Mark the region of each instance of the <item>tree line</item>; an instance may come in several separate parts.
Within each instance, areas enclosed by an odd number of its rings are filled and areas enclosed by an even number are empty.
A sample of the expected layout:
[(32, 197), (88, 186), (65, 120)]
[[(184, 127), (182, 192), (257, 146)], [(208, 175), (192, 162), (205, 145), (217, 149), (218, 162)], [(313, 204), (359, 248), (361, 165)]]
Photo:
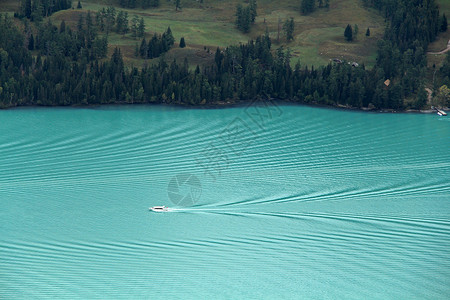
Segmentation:
[(328, 9), (330, 5), (330, 0), (301, 0), (300, 5), (300, 12), (306, 15), (311, 13), (315, 11), (316, 9), (316, 3), (318, 7), (321, 8), (323, 7)]
[(159, 4), (159, 0), (119, 0), (119, 5), (124, 8), (137, 8), (139, 7), (144, 9), (152, 7), (158, 7), (160, 3)]
[(16, 17), (21, 18), (25, 17), (34, 21), (40, 21), (43, 17), (47, 17), (56, 12), (62, 10), (68, 9), (72, 7), (72, 3), (71, 0), (20, 0), (19, 11), (15, 12), (14, 15)]

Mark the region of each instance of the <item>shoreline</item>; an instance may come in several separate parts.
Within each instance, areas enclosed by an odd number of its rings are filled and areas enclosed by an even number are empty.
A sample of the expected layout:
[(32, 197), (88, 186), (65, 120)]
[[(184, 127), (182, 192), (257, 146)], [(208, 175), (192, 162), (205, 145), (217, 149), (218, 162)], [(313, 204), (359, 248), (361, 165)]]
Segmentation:
[[(372, 113), (406, 113), (429, 114), (436, 113), (435, 109), (421, 109), (423, 110), (413, 109), (400, 110), (390, 109), (372, 109), (363, 107), (361, 108), (351, 107), (343, 105), (330, 105), (311, 103), (304, 103), (285, 100), (278, 100), (274, 98), (270, 99), (245, 100), (233, 101), (219, 101), (214, 103), (193, 105), (181, 103), (166, 103), (162, 102), (158, 103), (142, 102), (130, 103), (118, 102), (103, 104), (70, 105), (28, 105), (4, 107), (0, 107), (0, 110), (9, 110), (25, 108), (78, 108), (82, 109), (91, 108), (93, 109), (108, 106), (160, 106), (173, 107), (185, 109), (223, 109), (247, 107), (253, 103), (261, 102), (262, 103), (268, 102), (272, 103), (276, 106), (282, 105), (301, 106), (341, 110), (346, 111), (356, 111)], [(450, 108), (445, 107), (441, 110), (448, 111)]]

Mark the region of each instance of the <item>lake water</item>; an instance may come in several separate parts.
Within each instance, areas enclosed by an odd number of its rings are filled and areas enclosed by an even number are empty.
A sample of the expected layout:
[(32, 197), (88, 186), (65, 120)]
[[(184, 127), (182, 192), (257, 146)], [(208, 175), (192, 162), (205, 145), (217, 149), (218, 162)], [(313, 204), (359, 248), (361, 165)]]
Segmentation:
[[(119, 106), (95, 108), (27, 108), (0, 111), (0, 298), (5, 299), (238, 299), (450, 299), (450, 117), (416, 114), (367, 113), (265, 103), (246, 107), (223, 109), (187, 109), (159, 106)], [(147, 210), (153, 205), (164, 205), (174, 208), (171, 212), (157, 213)]]

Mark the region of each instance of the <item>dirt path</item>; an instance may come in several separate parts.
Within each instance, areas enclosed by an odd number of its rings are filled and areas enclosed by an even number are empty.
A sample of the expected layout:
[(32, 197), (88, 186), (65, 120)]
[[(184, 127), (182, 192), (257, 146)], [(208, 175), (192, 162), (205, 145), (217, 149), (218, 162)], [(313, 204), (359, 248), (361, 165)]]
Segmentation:
[(428, 54), (438, 55), (446, 53), (446, 52), (450, 51), (450, 41), (449, 39), (447, 46), (447, 48), (439, 52), (428, 52)]
[(428, 95), (427, 100), (427, 104), (431, 104), (432, 97), (432, 93), (433, 93), (431, 89), (427, 88), (424, 89), (427, 91)]

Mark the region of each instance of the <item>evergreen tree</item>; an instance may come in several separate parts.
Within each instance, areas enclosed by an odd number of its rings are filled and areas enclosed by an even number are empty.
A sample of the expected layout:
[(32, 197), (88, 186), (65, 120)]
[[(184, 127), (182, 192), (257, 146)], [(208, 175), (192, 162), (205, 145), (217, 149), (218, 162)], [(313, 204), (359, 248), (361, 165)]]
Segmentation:
[(129, 32), (129, 26), (128, 13), (126, 10), (123, 14), (123, 27), (122, 34), (125, 34)]
[(139, 21), (137, 29), (137, 33), (138, 37), (143, 37), (145, 33), (145, 23), (143, 17), (141, 17), (141, 19)]
[(242, 4), (239, 3), (236, 7), (236, 15), (235, 13), (236, 19), (236, 25), (238, 28), (238, 29), (242, 31), (241, 25), (242, 23), (242, 14), (243, 8)]
[(92, 18), (91, 12), (90, 9), (86, 15), (86, 28), (89, 40), (92, 41), (96, 35), (97, 31), (97, 27), (94, 24)]
[(116, 21), (116, 32), (119, 34), (124, 34), (128, 32), (129, 31), (128, 20), (128, 12), (124, 11), (119, 11)]
[(31, 16), (32, 11), (32, 7), (31, 0), (25, 0), (25, 4), (24, 11), (25, 9), (24, 13), (27, 18), (30, 18)]
[(417, 94), (414, 104), (414, 108), (417, 109), (421, 109), (427, 103), (428, 97), (427, 93), (424, 87), (422, 86), (421, 86)]
[(236, 10), (236, 25), (240, 31), (244, 32), (245, 33), (249, 32), (250, 28), (251, 18), (251, 11), (249, 6), (245, 7), (245, 8), (240, 4), (238, 4)]
[(174, 45), (174, 41), (175, 41), (171, 30), (169, 26), (165, 33), (163, 33), (162, 39), (162, 43), (164, 44), (163, 48), (167, 51)]
[(251, 18), (251, 12), (249, 7), (247, 7), (243, 9), (242, 22), (242, 31), (246, 33), (249, 32), (250, 28)]
[(302, 13), (306, 15), (313, 12), (315, 9), (315, 0), (302, 0), (300, 9)]
[(140, 56), (143, 58), (147, 58), (148, 56), (148, 52), (147, 43), (145, 39), (146, 38), (144, 38), (141, 43), (139, 50)]
[(445, 12), (442, 17), (440, 29), (441, 32), (443, 32), (447, 31), (448, 24), (447, 21), (447, 17), (446, 19)]
[(79, 33), (83, 32), (84, 26), (84, 21), (83, 14), (80, 14), (79, 17), (77, 25), (77, 30)]
[(176, 10), (177, 11), (181, 8), (181, 4), (180, 0), (176, 0), (175, 2)]
[(150, 7), (150, 0), (141, 0), (141, 7), (144, 9), (146, 9)]
[(60, 24), (60, 33), (64, 33), (66, 30), (66, 25), (64, 20), (62, 20)]
[(135, 46), (134, 56), (137, 57), (141, 56), (140, 55), (140, 51), (137, 43)]
[(184, 37), (181, 37), (179, 45), (180, 48), (182, 48), (186, 47), (186, 45)]
[(77, 5), (77, 9), (82, 9), (82, 6), (80, 0), (79, 0)]
[[(38, 1), (34, 1), (33, 3), (32, 1), (31, 16), (31, 21), (38, 22), (42, 21), (43, 17), (43, 13), (44, 11), (42, 6), (40, 2)], [(48, 17), (48, 14), (47, 15)]]
[[(143, 0), (142, 2), (142, 6), (143, 8), (154, 7), (158, 7), (159, 5), (159, 0)], [(146, 3), (143, 2), (148, 2)]]
[(347, 41), (352, 41), (353, 39), (353, 32), (352, 28), (350, 24), (348, 24), (345, 30), (344, 35)]
[(110, 6), (111, 7), (108, 7), (104, 13), (105, 17), (105, 26), (106, 34), (108, 35), (111, 30), (113, 30), (113, 28), (116, 22), (116, 10), (114, 7)]
[(131, 24), (130, 29), (132, 37), (135, 38), (138, 36), (138, 27), (139, 19), (137, 15), (134, 15), (131, 21)]
[(30, 50), (34, 50), (34, 38), (33, 34), (31, 34), (28, 42), (28, 49)]
[(158, 7), (159, 5), (159, 0), (149, 0), (149, 6), (152, 7)]
[(255, 22), (255, 19), (257, 15), (257, 5), (256, 0), (250, 0), (249, 8), (250, 10), (250, 22), (253, 23)]
[(283, 26), (283, 30), (284, 30), (286, 36), (286, 40), (289, 42), (289, 41), (293, 40), (294, 24), (294, 19), (292, 18), (287, 20), (286, 20)]
[(367, 28), (365, 36), (366, 35), (368, 38), (370, 35), (370, 30), (371, 29)]

